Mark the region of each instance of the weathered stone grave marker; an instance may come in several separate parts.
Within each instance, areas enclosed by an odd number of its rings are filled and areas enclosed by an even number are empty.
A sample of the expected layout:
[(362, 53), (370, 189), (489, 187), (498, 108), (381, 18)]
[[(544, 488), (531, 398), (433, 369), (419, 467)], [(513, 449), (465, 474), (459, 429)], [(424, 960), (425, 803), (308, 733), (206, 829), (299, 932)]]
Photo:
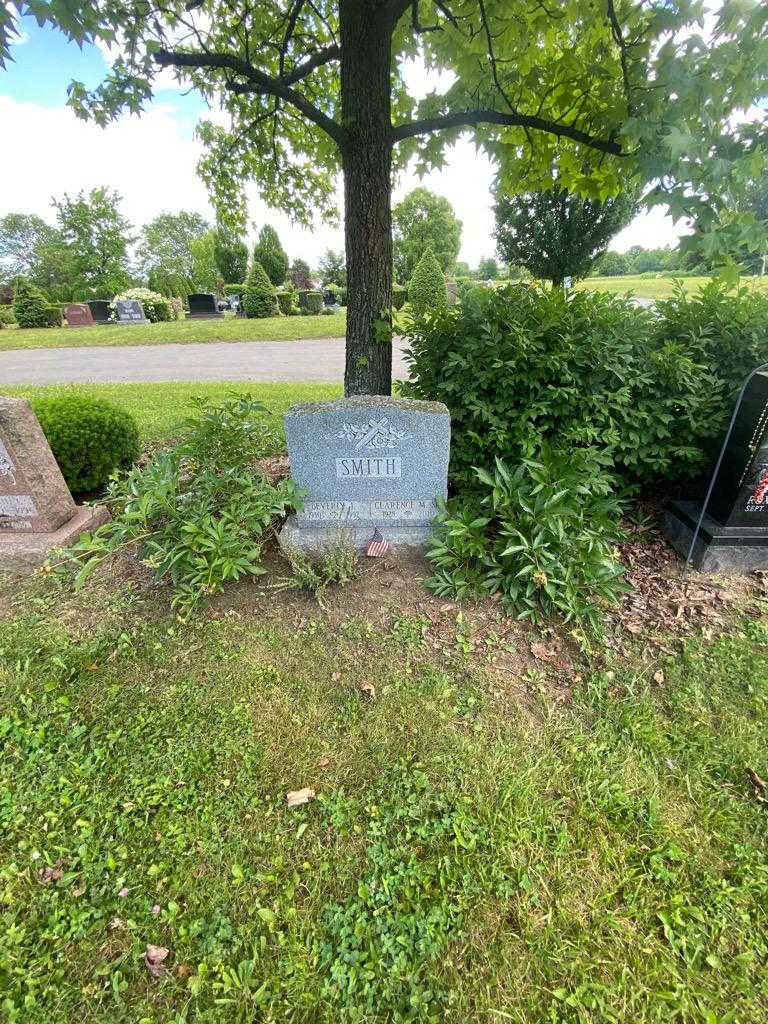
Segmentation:
[(284, 421), (292, 478), (305, 495), (303, 511), (289, 518), (280, 536), (282, 546), (317, 550), (341, 531), (360, 549), (366, 547), (377, 527), (392, 546), (424, 547), (429, 539), (431, 523), (437, 512), (437, 499), (447, 497), (447, 478), (450, 444), (450, 416), (444, 404), (374, 396), (359, 397), (298, 405), (286, 411)]
[(109, 518), (105, 508), (76, 507), (34, 412), (26, 400), (0, 396), (0, 572), (28, 570), (42, 563), (51, 549), (73, 543), (84, 531), (94, 529)]
[[(747, 385), (707, 505), (691, 560), (693, 566), (706, 572), (727, 571), (747, 571), (768, 567), (768, 372), (761, 371), (754, 374)], [(687, 557), (702, 508), (702, 501), (683, 501), (674, 503), (666, 514), (664, 524), (665, 535), (678, 552)]]
[(189, 312), (190, 319), (199, 319), (222, 318), (223, 314), (219, 311), (217, 302), (215, 296), (210, 293), (195, 293), (188, 296)]
[(118, 318), (118, 323), (123, 324), (144, 324), (148, 323), (141, 302), (135, 299), (120, 299), (115, 302), (115, 307)]
[(93, 319), (96, 324), (105, 324), (109, 322), (110, 312), (110, 302), (107, 300), (89, 300), (87, 304), (91, 312)]
[(67, 326), (73, 327), (78, 326), (94, 326), (94, 318), (91, 309), (87, 303), (70, 303), (65, 306), (64, 313), (67, 322)]

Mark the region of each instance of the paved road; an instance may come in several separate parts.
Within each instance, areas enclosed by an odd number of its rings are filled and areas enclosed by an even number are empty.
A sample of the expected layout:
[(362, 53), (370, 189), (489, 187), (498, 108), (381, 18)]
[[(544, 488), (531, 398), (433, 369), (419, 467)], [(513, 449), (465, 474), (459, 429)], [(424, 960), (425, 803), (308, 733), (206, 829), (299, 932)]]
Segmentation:
[[(176, 344), (149, 346), (53, 348), (49, 349), (23, 349), (0, 352), (0, 385), (83, 383), (128, 383), (170, 381), (243, 380), (258, 382), (342, 382), (344, 367), (344, 339), (319, 339), (306, 341)], [(408, 374), (397, 342), (393, 362), (394, 377), (403, 377)]]

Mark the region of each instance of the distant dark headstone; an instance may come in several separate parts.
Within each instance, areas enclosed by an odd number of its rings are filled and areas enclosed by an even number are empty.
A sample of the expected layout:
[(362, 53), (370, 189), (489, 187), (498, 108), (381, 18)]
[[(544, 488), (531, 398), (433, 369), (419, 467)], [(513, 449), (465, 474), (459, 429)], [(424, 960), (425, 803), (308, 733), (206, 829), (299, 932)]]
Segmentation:
[(107, 300), (89, 300), (87, 304), (91, 312), (94, 322), (98, 324), (108, 323), (110, 315), (110, 302)]
[(210, 293), (196, 293), (188, 296), (189, 314), (191, 319), (198, 318), (218, 318), (223, 315), (219, 310), (215, 296)]
[(72, 303), (66, 305), (64, 311), (68, 326), (72, 327), (77, 326), (90, 326), (94, 325), (94, 318), (88, 304), (84, 303)]
[(336, 304), (336, 296), (334, 292), (330, 289), (326, 289), (323, 293), (323, 301), (325, 306), (332, 306)]
[(120, 299), (115, 301), (115, 306), (119, 324), (143, 324), (147, 323), (142, 304), (137, 299)]
[[(703, 571), (745, 571), (768, 568), (768, 372), (761, 371), (753, 375), (746, 387), (713, 487), (693, 553), (692, 564)], [(665, 519), (664, 532), (677, 551), (687, 557), (703, 502), (684, 501), (673, 504)]]

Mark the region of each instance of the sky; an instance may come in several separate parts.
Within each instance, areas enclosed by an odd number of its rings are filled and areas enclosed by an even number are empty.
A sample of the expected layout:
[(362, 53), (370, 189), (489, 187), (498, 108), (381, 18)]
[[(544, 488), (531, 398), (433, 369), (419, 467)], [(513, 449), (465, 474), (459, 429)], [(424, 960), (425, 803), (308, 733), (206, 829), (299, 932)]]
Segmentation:
[[(195, 138), (195, 124), (208, 113), (200, 96), (181, 90), (169, 77), (156, 92), (152, 102), (140, 117), (125, 115), (105, 129), (77, 119), (66, 104), (68, 83), (78, 79), (91, 88), (100, 82), (108, 68), (108, 54), (89, 44), (81, 49), (54, 29), (38, 27), (33, 18), (22, 18), (22, 38), (11, 46), (12, 63), (0, 75), (0, 124), (7, 151), (0, 163), (0, 216), (10, 212), (35, 213), (53, 224), (55, 220), (50, 198), (106, 185), (122, 194), (122, 212), (136, 228), (164, 211), (194, 210), (214, 220), (206, 189), (195, 172), (203, 148)], [(493, 177), (493, 165), (465, 138), (448, 152), (447, 166), (421, 179), (406, 170), (395, 187), (394, 203), (420, 184), (449, 199), (463, 226), (460, 258), (475, 267), (481, 258), (495, 255), (490, 191)], [(268, 208), (260, 199), (256, 183), (248, 188), (249, 241), (265, 221), (274, 224), (291, 259), (302, 258), (314, 266), (328, 248), (343, 249), (342, 230), (319, 222), (310, 230), (294, 225), (285, 214)], [(622, 251), (634, 245), (653, 247), (676, 244), (680, 231), (659, 208), (639, 216), (615, 238), (610, 247)], [(416, 94), (424, 94), (437, 84), (415, 63), (408, 70), (409, 85)]]

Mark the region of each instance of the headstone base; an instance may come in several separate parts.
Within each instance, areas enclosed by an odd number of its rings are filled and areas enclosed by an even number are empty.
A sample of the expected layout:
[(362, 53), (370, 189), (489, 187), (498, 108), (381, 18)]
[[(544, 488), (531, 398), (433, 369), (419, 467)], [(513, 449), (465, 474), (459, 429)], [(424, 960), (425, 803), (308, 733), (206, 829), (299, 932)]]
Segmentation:
[(191, 313), (187, 315), (187, 320), (200, 320), (223, 319), (225, 315), (221, 312), (216, 313)]
[(109, 520), (109, 513), (105, 506), (94, 507), (82, 506), (77, 508), (75, 516), (54, 532), (41, 533), (6, 531), (0, 532), (0, 574), (17, 574), (31, 572), (42, 564), (53, 549), (73, 545), (83, 533), (92, 531)]
[(336, 524), (315, 525), (311, 524), (300, 524), (295, 516), (291, 515), (287, 520), (279, 536), (280, 546), (285, 550), (296, 548), (311, 554), (320, 552), (330, 543), (342, 536), (359, 551), (364, 551), (370, 542), (376, 527), (393, 549), (406, 548), (423, 551), (428, 547), (433, 530), (428, 526), (397, 525), (368, 522), (354, 526), (350, 523), (342, 525)]
[[(712, 573), (719, 572), (745, 573), (755, 570), (768, 569), (768, 527), (723, 526), (709, 515), (705, 515), (694, 548), (691, 564), (700, 571)], [(675, 550), (686, 559), (701, 510), (701, 505), (694, 502), (675, 502), (665, 514), (663, 525), (663, 533)]]

